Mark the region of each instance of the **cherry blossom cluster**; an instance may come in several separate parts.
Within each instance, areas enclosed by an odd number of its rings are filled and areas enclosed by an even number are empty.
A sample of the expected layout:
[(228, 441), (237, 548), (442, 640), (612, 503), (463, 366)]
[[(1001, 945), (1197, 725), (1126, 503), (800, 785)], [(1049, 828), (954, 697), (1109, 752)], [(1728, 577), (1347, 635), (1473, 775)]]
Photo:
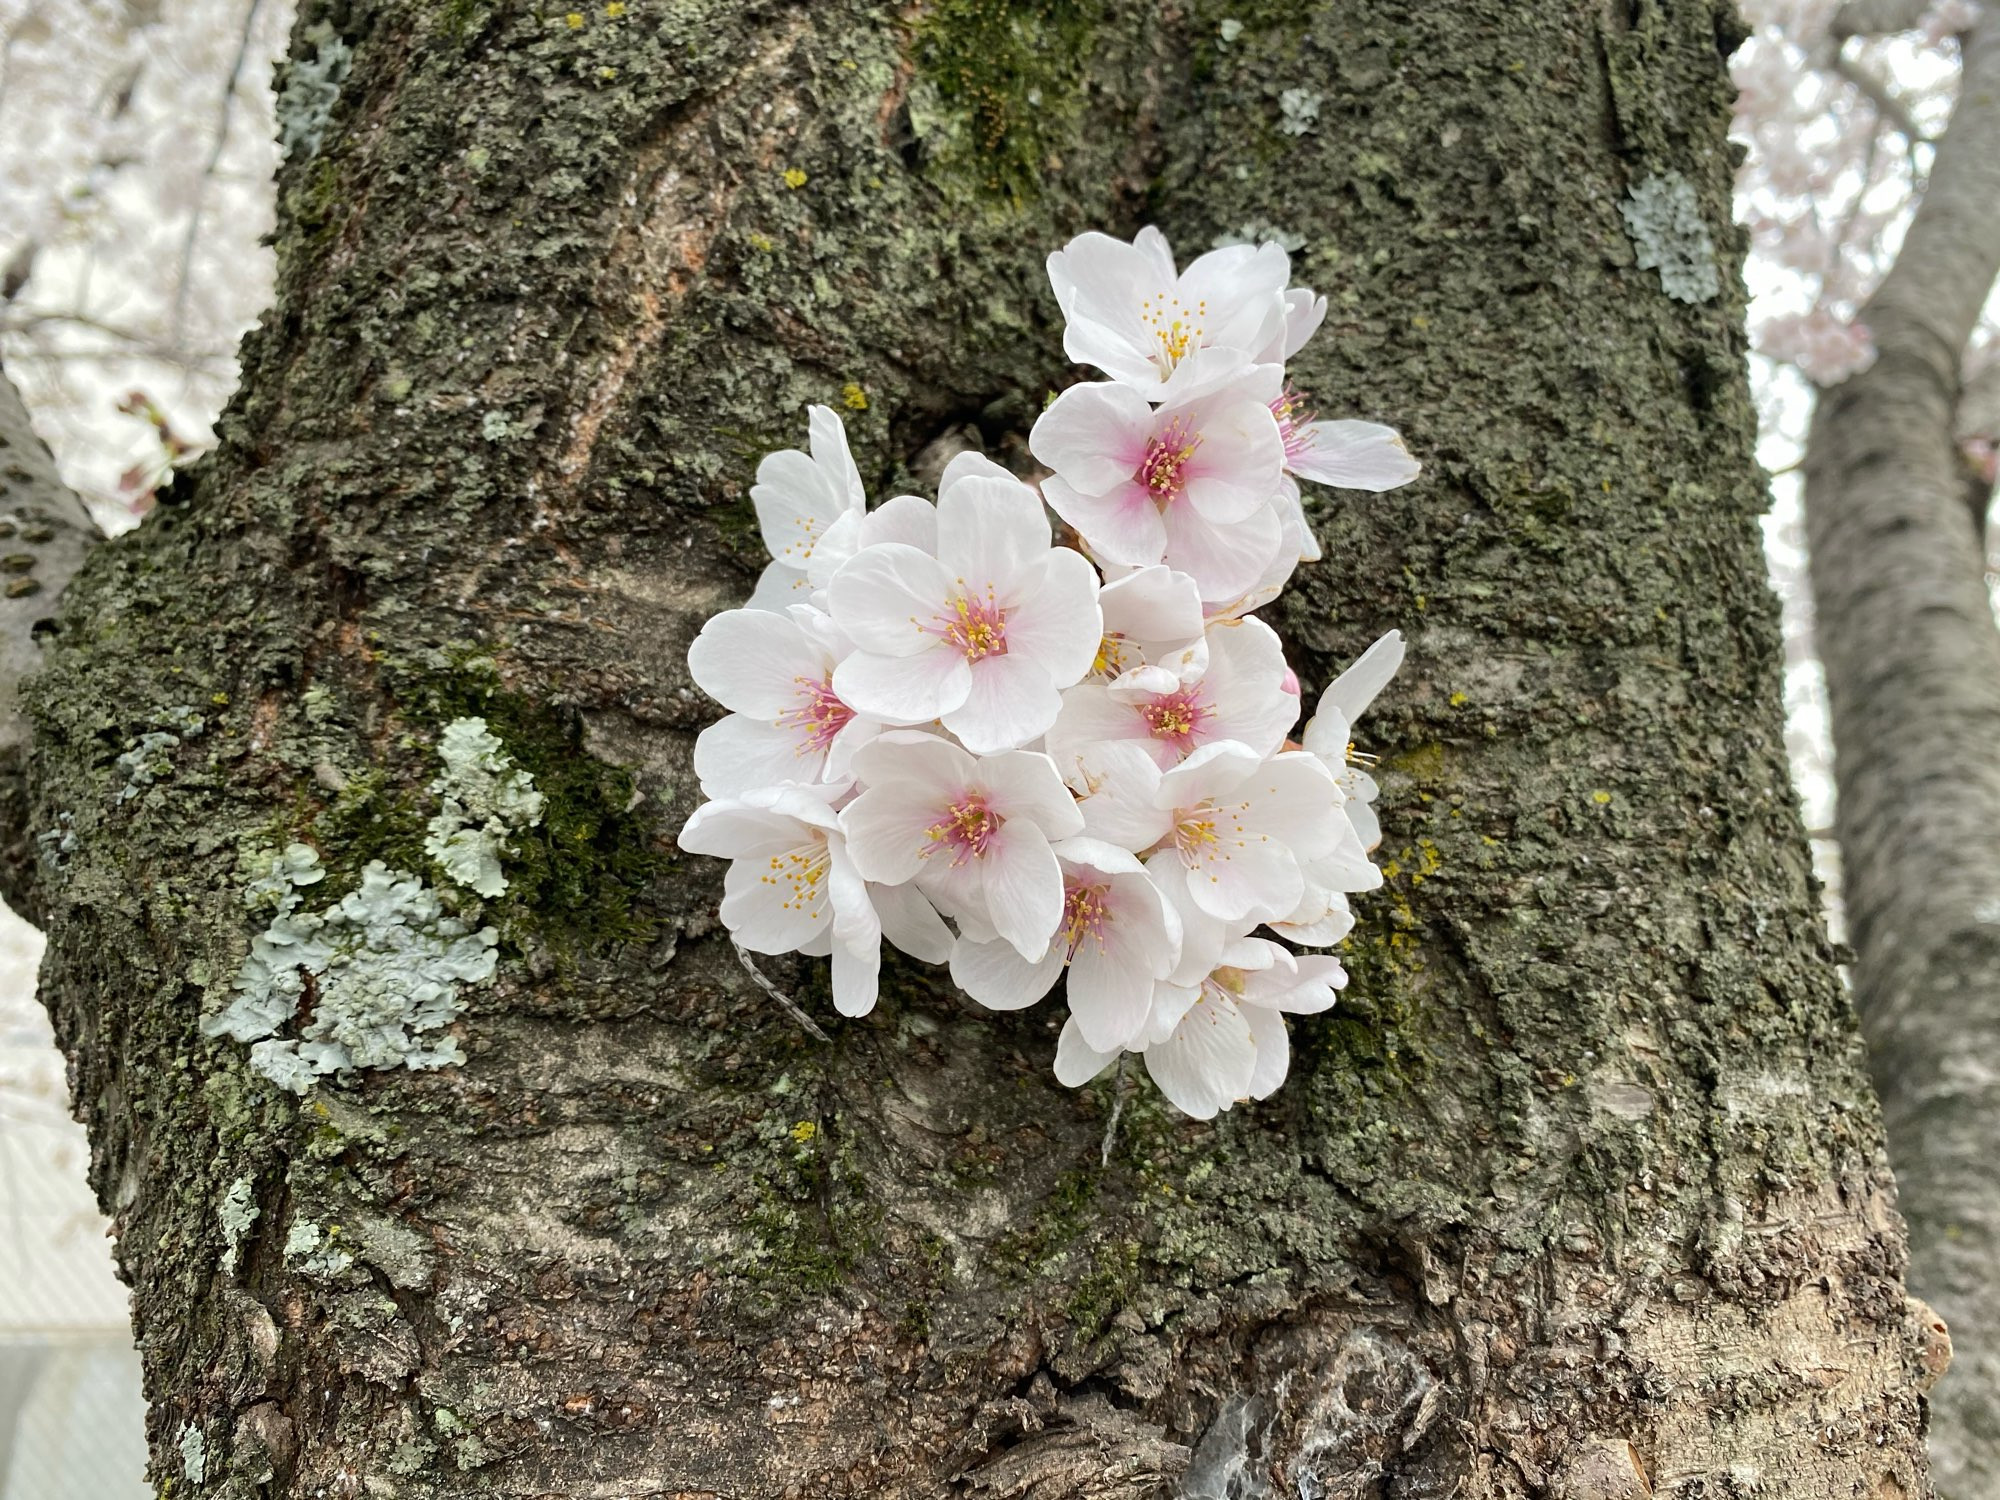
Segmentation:
[(1330, 948), (1352, 928), (1347, 895), (1376, 887), (1374, 784), (1351, 751), (1350, 728), (1401, 663), (1401, 636), (1391, 631), (1328, 688), (1295, 740), (1302, 696), (1276, 633), (1251, 612), (1276, 596), (1300, 561), (1318, 557), (1297, 481), (1381, 492), (1419, 472), (1394, 430), (1366, 422), (1317, 420), (1283, 368), (1325, 318), (1325, 299), (1288, 285), (1290, 260), (1277, 244), (1223, 247), (1178, 270), (1163, 235), (1147, 228), (1130, 243), (1089, 232), (1049, 258), (1069, 356), (1110, 378), (1071, 386), (1050, 403), (1029, 436), (1040, 490), (982, 456), (962, 453), (942, 472), (937, 501), (901, 494), (870, 508), (837, 416), (811, 408), (809, 450), (768, 455), (750, 492), (771, 559), (748, 606), (710, 619), (688, 653), (694, 681), (731, 712), (699, 736), (693, 761), (706, 798), (679, 836), (682, 849), (729, 859), (720, 917), (744, 951), (830, 955), (835, 1007), (854, 1017), (874, 1007), (883, 939), (920, 961), (945, 965), (963, 993), (996, 1012), (1036, 1005), (1065, 977), (1068, 1009), (1054, 1068), (1073, 1087), (1134, 1052), (1172, 1103), (1199, 1119), (1276, 1090), (1288, 1071), (1286, 1015), (1326, 1010), (1347, 978)]

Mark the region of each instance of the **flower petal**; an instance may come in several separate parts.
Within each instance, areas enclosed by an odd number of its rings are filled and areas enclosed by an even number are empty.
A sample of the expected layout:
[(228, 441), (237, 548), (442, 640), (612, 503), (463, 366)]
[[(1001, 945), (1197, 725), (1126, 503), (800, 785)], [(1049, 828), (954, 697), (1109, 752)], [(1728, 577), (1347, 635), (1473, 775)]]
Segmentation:
[(822, 683), (833, 662), (789, 615), (737, 608), (710, 617), (688, 649), (688, 664), (696, 684), (709, 696), (734, 712), (772, 720), (798, 703), (801, 677)]
[(1082, 537), (1094, 556), (1114, 564), (1145, 566), (1161, 563), (1169, 535), (1159, 509), (1146, 487), (1127, 482), (1102, 495), (1085, 495), (1054, 475), (1043, 482), (1043, 493), (1051, 508)]
[(1008, 655), (1035, 661), (1057, 690), (1078, 682), (1094, 663), (1102, 640), (1103, 620), (1098, 600), (1099, 575), (1083, 555), (1067, 547), (1047, 549), (1018, 575), (1008, 610), (1005, 635)]
[(937, 562), (954, 583), (952, 593), (979, 592), (991, 584), (1004, 587), (1018, 577), (1031, 562), (1050, 552), (1051, 533), (1041, 496), (1017, 479), (968, 474), (958, 478), (941, 492), (937, 509), (938, 541)]
[(1131, 479), (1143, 461), (1154, 424), (1153, 409), (1145, 397), (1124, 384), (1109, 382), (1074, 385), (1060, 394), (1041, 414), (1030, 433), (1029, 444), (1033, 457), (1085, 494), (1099, 494)]
[(1391, 630), (1378, 639), (1345, 671), (1331, 683), (1320, 698), (1319, 711), (1323, 712), (1330, 707), (1342, 713), (1350, 725), (1357, 721), (1393, 677), (1403, 661), (1405, 646), (1400, 631)]
[(886, 656), (909, 657), (937, 645), (937, 636), (930, 631), (952, 596), (951, 578), (936, 558), (905, 544), (889, 542), (857, 551), (834, 575), (827, 590), (833, 619), (857, 648)]
[(936, 964), (948, 961), (954, 940), (950, 931), (915, 883), (898, 886), (870, 885), (869, 890), (880, 920), (884, 937), (901, 951), (923, 962)]
[(1234, 1004), (1206, 993), (1189, 1009), (1167, 1041), (1148, 1047), (1143, 1055), (1149, 1075), (1172, 1104), (1193, 1118), (1210, 1119), (1240, 1099), (1249, 1098), (1256, 1067), (1257, 1047), (1248, 1022)]
[(730, 714), (701, 732), (694, 746), (694, 766), (705, 796), (712, 798), (728, 798), (790, 782), (811, 783), (819, 781), (827, 763), (824, 753), (802, 753), (799, 733), (766, 719), (756, 719), (744, 714)]
[[(963, 703), (939, 712), (945, 726), (975, 753), (984, 755), (1016, 748), (1042, 736), (1055, 721), (1061, 706), (1061, 696), (1037, 661), (1010, 653), (988, 657), (969, 666), (969, 689)], [(895, 662), (894, 667), (908, 667), (907, 662)]]
[(949, 963), (953, 982), (967, 995), (990, 1010), (1003, 1011), (1024, 1009), (1042, 1000), (1063, 972), (1063, 948), (1052, 945), (1041, 961), (1031, 962), (1023, 957), (1009, 941), (969, 942), (962, 938), (954, 946)]
[(1245, 1005), (1240, 1008), (1249, 1027), (1255, 1049), (1255, 1063), (1248, 1091), (1249, 1097), (1260, 1100), (1268, 1097), (1283, 1084), (1289, 1068), (1289, 1042), (1286, 1024), (1279, 1012), (1259, 1006)]
[(924, 725), (962, 706), (973, 690), (972, 670), (962, 655), (940, 644), (917, 654), (899, 657), (858, 650), (843, 660), (834, 671), (832, 683), (834, 694), (853, 709), (893, 725)]
[(1421, 465), (1410, 455), (1397, 431), (1380, 424), (1349, 420), (1311, 422), (1299, 435), (1304, 441), (1296, 444), (1289, 466), (1299, 476), (1336, 487), (1375, 492), (1388, 491), (1413, 481), (1421, 473)]
[(1058, 1081), (1069, 1087), (1082, 1087), (1115, 1063), (1118, 1054), (1098, 1051), (1086, 1044), (1072, 1014), (1060, 1034), (1053, 1068)]
[(1059, 866), (1041, 830), (1025, 819), (1012, 819), (1005, 824), (974, 863), (980, 868), (986, 916), (996, 932), (1029, 960), (1038, 962), (1047, 952), (1062, 917), (1064, 890)]

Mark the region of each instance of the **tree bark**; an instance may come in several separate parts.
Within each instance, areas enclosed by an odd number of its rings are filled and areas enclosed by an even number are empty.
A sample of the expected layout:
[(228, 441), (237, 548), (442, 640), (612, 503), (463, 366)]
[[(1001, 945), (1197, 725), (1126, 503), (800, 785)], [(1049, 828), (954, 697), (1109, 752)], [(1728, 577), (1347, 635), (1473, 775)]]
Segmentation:
[[(635, 0), (574, 11), (353, 0), (303, 17), (295, 68), (352, 49), (333, 114), (283, 169), (278, 305), (252, 339), (221, 451), (79, 576), (36, 698), (35, 813), (74, 844), (40, 869), (51, 939), (44, 977), (136, 1301), (158, 1475), (183, 1496), (1322, 1497), (1923, 1496), (1923, 1393), (1942, 1353), (1902, 1291), (1903, 1245), (1854, 1023), (1822, 934), (1781, 741), (1775, 608), (1763, 581), (1726, 125), (1729, 5), (1369, 1), (1338, 5)], [(908, 485), (899, 457), (973, 436), (1006, 458), (1064, 371), (1041, 258), (1072, 231), (1155, 219), (1190, 253), (1246, 224), (1305, 237), (1298, 261), (1334, 309), (1298, 377), (1329, 411), (1397, 422), (1429, 472), (1394, 496), (1315, 502), (1327, 556), (1293, 591), (1280, 623), (1309, 688), (1385, 627), (1410, 635), (1413, 661), (1376, 713), (1389, 883), (1364, 905), (1343, 1009), (1295, 1028), (1294, 1077), (1272, 1102), (1196, 1126), (1135, 1087), (1100, 1168), (1114, 1082), (1070, 1093), (1049, 1076), (1058, 1013), (978, 1014), (919, 965), (892, 966), (872, 1017), (840, 1021), (812, 961), (764, 965), (833, 1038), (814, 1041), (750, 980), (714, 923), (719, 870), (670, 844), (695, 799), (690, 740), (711, 713), (687, 681), (683, 652), (706, 616), (746, 595), (758, 560), (744, 489), (759, 452), (797, 442), (805, 402), (843, 403), (872, 494)], [(283, 1095), (197, 1026), (226, 996), (251, 934), (239, 849), (312, 843), (336, 894), (371, 857), (419, 873), (439, 724), (479, 712), (549, 800), (544, 830), (485, 917), (502, 933), (498, 976), (463, 1020), (463, 1067), (364, 1074)], [(1628, 189), (1658, 178), (1691, 191), (1697, 225), (1628, 226)], [(132, 778), (117, 757), (192, 707), (206, 720)]]
[(2000, 267), (2000, 26), (1986, 21), (1965, 40), (1960, 99), (1909, 233), (1892, 269), (1861, 314), (1879, 350), (1874, 366), (1821, 396), (1805, 462), (1810, 568), (1834, 734), (1844, 901), (1858, 958), (1853, 977), (1911, 1237), (1910, 1283), (1951, 1325), (1959, 1370), (1938, 1390), (1930, 1445), (1940, 1493), (1973, 1500), (2000, 1486), (2000, 1189), (1991, 1166), (2000, 1147), (2000, 1083), (1985, 1063), (2000, 1044), (2000, 848), (1974, 831), (2000, 819), (2000, 642), (1984, 577), (1984, 484), (1968, 472), (1957, 441), (1963, 351)]

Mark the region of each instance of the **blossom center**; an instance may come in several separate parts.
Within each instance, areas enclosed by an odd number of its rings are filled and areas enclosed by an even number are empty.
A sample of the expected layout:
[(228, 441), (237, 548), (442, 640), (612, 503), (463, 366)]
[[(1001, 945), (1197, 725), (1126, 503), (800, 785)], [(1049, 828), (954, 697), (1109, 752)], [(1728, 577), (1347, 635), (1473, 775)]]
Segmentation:
[(855, 716), (854, 711), (835, 695), (830, 687), (830, 673), (827, 678), (817, 679), (801, 676), (793, 679), (798, 689), (796, 706), (781, 713), (777, 721), (780, 726), (793, 731), (799, 738), (796, 753), (802, 756), (823, 753), (838, 734)]
[(1066, 884), (1062, 938), (1066, 946), (1066, 958), (1073, 960), (1080, 944), (1088, 937), (1101, 950), (1104, 944), (1104, 931), (1110, 917), (1108, 887), (1072, 881)]
[(766, 871), (760, 876), (761, 884), (777, 888), (783, 895), (782, 906), (786, 911), (798, 910), (817, 916), (819, 902), (823, 899), (830, 860), (824, 835), (815, 832), (810, 842), (768, 858)]
[(1186, 467), (1201, 444), (1201, 434), (1190, 429), (1184, 418), (1176, 417), (1150, 440), (1135, 477), (1151, 494), (1156, 504), (1164, 508), (1182, 495), (1187, 483)]
[(1153, 738), (1170, 743), (1183, 752), (1191, 748), (1195, 737), (1214, 710), (1202, 700), (1199, 688), (1187, 687), (1170, 694), (1158, 695), (1139, 707), (1139, 712)]
[(925, 831), (929, 846), (922, 852), (927, 856), (942, 849), (950, 851), (950, 862), (955, 866), (983, 856), (1003, 825), (1005, 819), (989, 808), (983, 796), (969, 792), (947, 806), (943, 816)]
[(963, 655), (968, 662), (977, 662), (989, 656), (1006, 654), (1006, 610), (999, 606), (990, 586), (984, 599), (963, 593), (951, 600), (946, 613), (940, 614), (930, 631)]
[(1251, 806), (1246, 801), (1219, 805), (1211, 800), (1192, 807), (1175, 810), (1171, 839), (1174, 849), (1185, 866), (1191, 869), (1232, 860), (1232, 851), (1246, 848), (1250, 842), (1267, 843), (1270, 835), (1251, 831), (1245, 820)]
[(1153, 359), (1164, 373), (1170, 373), (1179, 362), (1200, 345), (1205, 336), (1206, 301), (1200, 299), (1191, 310), (1175, 295), (1163, 292), (1142, 299), (1140, 306), (1141, 320), (1157, 346)]

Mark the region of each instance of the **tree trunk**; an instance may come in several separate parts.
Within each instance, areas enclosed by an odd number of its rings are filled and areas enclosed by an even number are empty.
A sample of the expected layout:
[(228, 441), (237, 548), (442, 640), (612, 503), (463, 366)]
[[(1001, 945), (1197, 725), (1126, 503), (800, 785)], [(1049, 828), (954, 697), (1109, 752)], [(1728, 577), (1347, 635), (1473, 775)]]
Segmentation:
[(1960, 97), (1915, 219), (1891, 271), (1862, 312), (1879, 354), (1873, 367), (1821, 395), (1808, 450), (1806, 504), (1819, 651), (1826, 668), (1836, 760), (1844, 900), (1858, 957), (1853, 979), (1910, 1227), (1912, 1287), (1935, 1304), (1955, 1331), (1960, 1371), (1940, 1390), (1932, 1446), (1939, 1490), (1954, 1500), (1981, 1500), (2000, 1487), (2000, 1184), (1992, 1167), (2000, 1142), (2000, 1077), (1989, 1064), (2000, 1044), (2000, 848), (1985, 831), (2000, 823), (2000, 640), (1985, 579), (1984, 500), (1992, 488), (1969, 475), (1955, 438), (1962, 355), (2000, 267), (2000, 21), (1984, 20), (1965, 41)]
[[(572, 11), (359, 0), (302, 18), (287, 116), (278, 305), (251, 340), (222, 451), (83, 569), (34, 697), (46, 983), (136, 1298), (158, 1476), (184, 1496), (1564, 1497), (1923, 1496), (1923, 1394), (1942, 1354), (1902, 1289), (1903, 1244), (1854, 1023), (1823, 937), (1781, 743), (1775, 611), (1763, 581), (1726, 126), (1727, 3), (960, 1), (908, 6), (629, 0)], [(1280, 622), (1309, 687), (1383, 628), (1404, 628), (1414, 659), (1370, 723), (1384, 760), (1387, 887), (1364, 902), (1342, 1011), (1296, 1027), (1294, 1077), (1271, 1102), (1198, 1126), (1135, 1086), (1101, 1168), (1116, 1082), (1066, 1092), (1049, 1074), (1059, 1012), (981, 1015), (918, 964), (892, 966), (872, 1017), (840, 1021), (814, 961), (764, 964), (832, 1036), (816, 1042), (746, 975), (714, 921), (719, 869), (671, 847), (695, 797), (690, 740), (709, 715), (683, 665), (700, 622), (746, 595), (759, 558), (744, 489), (759, 452), (796, 443), (806, 402), (842, 404), (874, 495), (909, 485), (898, 457), (976, 438), (1006, 458), (1064, 370), (1041, 258), (1071, 232), (1157, 219), (1187, 255), (1244, 226), (1303, 237), (1299, 270), (1334, 306), (1298, 377), (1329, 411), (1397, 422), (1429, 471), (1403, 492), (1315, 504), (1328, 560), (1307, 569)], [(311, 843), (337, 897), (372, 858), (423, 876), (441, 724), (481, 715), (548, 801), (488, 920), (501, 934), (496, 982), (467, 990), (462, 1067), (362, 1072), (294, 1098), (249, 1071), (243, 1045), (201, 1033), (245, 962), (251, 853)]]

